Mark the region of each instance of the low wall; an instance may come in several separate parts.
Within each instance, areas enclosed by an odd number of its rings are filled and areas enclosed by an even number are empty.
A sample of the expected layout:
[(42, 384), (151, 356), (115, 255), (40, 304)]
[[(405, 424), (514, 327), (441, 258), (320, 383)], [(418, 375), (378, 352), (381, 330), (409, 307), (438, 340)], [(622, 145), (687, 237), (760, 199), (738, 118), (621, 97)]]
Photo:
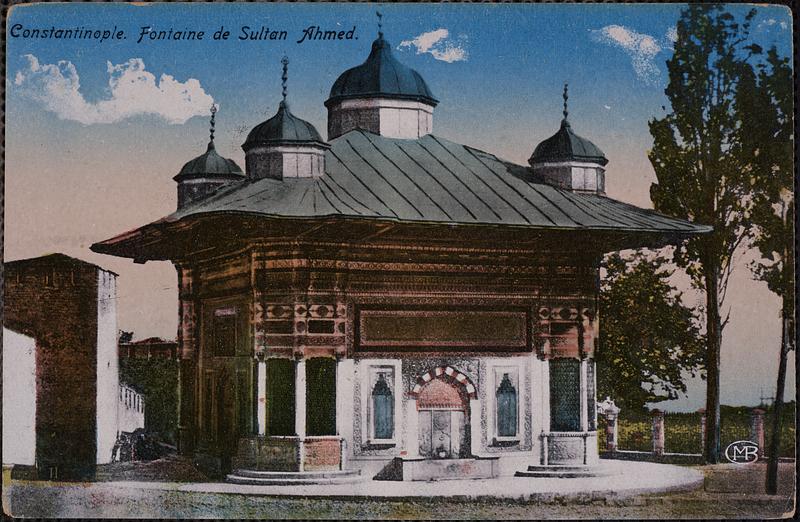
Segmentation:
[(327, 470), (341, 470), (341, 437), (335, 436), (325, 436), (300, 438), (293, 436), (280, 437), (276, 436), (254, 436), (240, 439), (237, 452), (232, 461), (232, 468), (265, 471), (300, 471), (301, 455), (303, 464), (302, 469), (306, 471)]
[(304, 464), (305, 470), (336, 470), (340, 469), (341, 459), (341, 439), (337, 436), (331, 436), (327, 437), (306, 437), (304, 444)]
[(689, 454), (665, 453), (661, 455), (657, 455), (651, 452), (620, 450), (612, 452), (605, 451), (600, 453), (600, 459), (606, 459), (623, 460), (652, 462), (672, 464), (704, 464), (703, 456), (699, 454)]

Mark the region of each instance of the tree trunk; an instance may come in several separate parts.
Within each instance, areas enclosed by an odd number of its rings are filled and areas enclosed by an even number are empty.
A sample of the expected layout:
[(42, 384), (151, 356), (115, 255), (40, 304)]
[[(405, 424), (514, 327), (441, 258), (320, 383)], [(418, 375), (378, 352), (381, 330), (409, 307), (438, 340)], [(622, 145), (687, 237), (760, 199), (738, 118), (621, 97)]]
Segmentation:
[(781, 411), (783, 404), (787, 361), (789, 326), (788, 328), (789, 312), (785, 302), (782, 313), (782, 335), (776, 393), (773, 408), (772, 431), (769, 443), (766, 485), (766, 492), (771, 495), (776, 495), (778, 487), (778, 464), (780, 448)]
[(719, 266), (713, 255), (708, 255), (704, 261), (703, 266), (706, 289), (707, 315), (707, 340), (706, 363), (707, 386), (706, 401), (706, 417), (707, 415), (704, 455), (707, 463), (714, 464), (719, 462), (720, 446), (720, 374), (719, 369), (721, 341), (721, 322), (719, 308)]

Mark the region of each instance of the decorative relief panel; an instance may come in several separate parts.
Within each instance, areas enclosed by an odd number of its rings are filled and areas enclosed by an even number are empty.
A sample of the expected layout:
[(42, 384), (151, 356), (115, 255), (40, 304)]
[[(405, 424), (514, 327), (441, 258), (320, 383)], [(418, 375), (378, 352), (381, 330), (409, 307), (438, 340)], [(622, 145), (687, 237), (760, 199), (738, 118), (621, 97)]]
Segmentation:
[(418, 383), (418, 379), (428, 372), (433, 370), (438, 367), (443, 368), (451, 367), (468, 378), (471, 383), (477, 388), (480, 389), (479, 374), (479, 369), (480, 363), (479, 359), (473, 358), (451, 357), (414, 357), (403, 360), (402, 374), (403, 386), (406, 395), (408, 395)]
[(356, 350), (407, 350), (411, 351), (438, 350), (468, 350), (485, 351), (495, 349), (501, 350), (526, 351), (531, 350), (530, 331), (530, 314), (524, 309), (495, 310), (487, 309), (419, 309), (405, 307), (401, 309), (357, 309), (356, 330)]
[[(290, 304), (284, 303), (268, 303), (266, 307), (266, 318), (263, 324), (264, 331), (270, 335), (308, 335), (312, 336), (321, 335), (343, 335), (345, 330), (346, 307), (342, 304), (328, 303), (317, 303), (313, 304), (303, 303)], [(334, 343), (341, 344), (341, 340)]]
[(537, 336), (545, 341), (542, 347), (542, 354), (551, 357), (565, 357), (580, 358), (593, 355), (596, 332), (596, 314), (593, 302), (588, 306), (579, 303), (565, 304), (558, 303), (554, 305), (544, 306), (539, 306), (536, 311), (537, 327)]

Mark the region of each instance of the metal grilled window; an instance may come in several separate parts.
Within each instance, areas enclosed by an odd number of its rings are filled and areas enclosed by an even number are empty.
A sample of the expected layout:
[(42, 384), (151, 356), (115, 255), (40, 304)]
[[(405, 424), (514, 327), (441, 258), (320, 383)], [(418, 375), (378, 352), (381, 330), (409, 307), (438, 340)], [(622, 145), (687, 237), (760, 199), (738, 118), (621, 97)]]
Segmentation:
[(553, 359), (549, 361), (551, 431), (580, 431), (580, 362), (574, 359)]
[(306, 380), (307, 390), (306, 403), (307, 435), (336, 435), (336, 360), (326, 358), (311, 358), (306, 361)]
[(269, 435), (287, 436), (295, 434), (295, 362), (287, 359), (267, 359), (267, 389), (268, 431)]
[(517, 433), (517, 392), (510, 379), (508, 373), (504, 373), (500, 384), (496, 392), (497, 416), (497, 435), (503, 437), (514, 437)]
[(394, 401), (392, 392), (386, 379), (384, 373), (379, 373), (377, 381), (372, 391), (374, 430), (374, 435), (376, 439), (392, 439), (394, 428)]

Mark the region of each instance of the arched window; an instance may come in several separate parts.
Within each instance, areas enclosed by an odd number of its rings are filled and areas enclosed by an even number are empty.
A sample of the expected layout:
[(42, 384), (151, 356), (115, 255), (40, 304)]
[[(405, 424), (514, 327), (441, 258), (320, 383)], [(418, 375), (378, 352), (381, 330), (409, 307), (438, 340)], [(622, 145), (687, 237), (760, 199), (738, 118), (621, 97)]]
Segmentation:
[(497, 434), (501, 437), (515, 437), (517, 433), (517, 392), (510, 379), (508, 373), (504, 373), (499, 386), (496, 391), (497, 417)]
[(374, 386), (372, 392), (373, 419), (374, 439), (392, 439), (394, 432), (394, 398), (384, 373), (379, 373), (377, 381)]

